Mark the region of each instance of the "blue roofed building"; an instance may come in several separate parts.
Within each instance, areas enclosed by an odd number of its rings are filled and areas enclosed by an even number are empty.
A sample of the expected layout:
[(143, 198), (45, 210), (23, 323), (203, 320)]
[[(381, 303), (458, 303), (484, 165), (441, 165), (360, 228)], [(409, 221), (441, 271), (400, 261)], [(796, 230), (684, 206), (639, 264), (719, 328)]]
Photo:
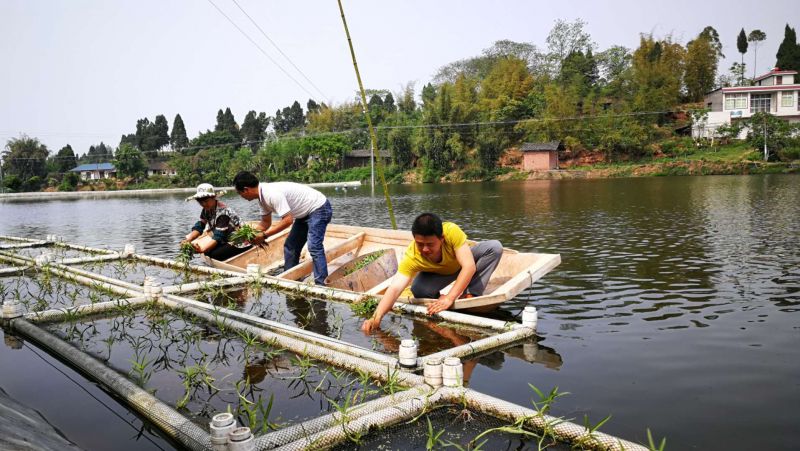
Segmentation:
[(82, 180), (95, 180), (111, 178), (116, 178), (116, 169), (112, 163), (105, 162), (103, 163), (89, 163), (80, 165), (70, 170), (70, 172), (78, 172)]

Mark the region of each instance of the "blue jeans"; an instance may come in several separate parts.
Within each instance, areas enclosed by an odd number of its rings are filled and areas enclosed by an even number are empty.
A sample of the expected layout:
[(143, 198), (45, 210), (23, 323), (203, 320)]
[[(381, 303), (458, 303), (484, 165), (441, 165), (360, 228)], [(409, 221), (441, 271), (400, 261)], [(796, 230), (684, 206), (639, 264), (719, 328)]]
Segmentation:
[(323, 285), (328, 275), (327, 263), (323, 243), (327, 226), (330, 222), (332, 217), (332, 209), (330, 202), (326, 200), (325, 204), (312, 212), (304, 218), (296, 218), (284, 245), (285, 271), (299, 263), (300, 253), (304, 245), (308, 242), (308, 250), (312, 258), (314, 279), (317, 285)]

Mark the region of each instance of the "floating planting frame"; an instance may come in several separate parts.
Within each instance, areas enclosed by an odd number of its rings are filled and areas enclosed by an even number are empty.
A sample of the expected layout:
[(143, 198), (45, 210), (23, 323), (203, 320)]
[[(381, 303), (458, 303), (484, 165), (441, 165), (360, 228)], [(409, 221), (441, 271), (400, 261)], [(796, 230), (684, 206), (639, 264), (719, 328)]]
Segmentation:
[[(368, 349), (304, 329), (191, 299), (187, 295), (207, 287), (245, 288), (250, 284), (260, 284), (278, 291), (324, 299), (361, 301), (364, 297), (351, 292), (287, 281), (251, 270), (246, 275), (209, 267), (181, 264), (165, 259), (137, 254), (131, 244), (119, 252), (64, 243), (60, 237), (50, 235), (44, 241), (0, 235), (0, 262), (11, 266), (0, 269), (0, 277), (19, 275), (27, 271), (47, 271), (54, 276), (118, 295), (119, 299), (27, 313), (15, 302), (4, 302), (2, 311), (4, 324), (66, 361), (117, 395), (131, 407), (159, 427), (162, 431), (188, 448), (198, 450), (247, 450), (328, 448), (375, 430), (415, 419), (444, 406), (456, 404), (530, 430), (544, 431), (557, 440), (580, 445), (583, 449), (644, 450), (648, 448), (463, 387), (461, 359), (499, 350), (534, 336), (537, 321), (535, 308), (527, 307), (523, 313), (522, 324), (489, 319), (446, 310), (434, 316), (452, 324), (481, 329), (487, 337), (418, 358), (414, 340), (402, 340), (398, 356)], [(207, 431), (118, 372), (41, 327), (45, 324), (116, 310), (140, 308), (147, 304), (184, 312), (202, 320), (215, 323), (299, 355), (350, 371), (368, 375), (377, 382), (396, 384), (405, 390), (355, 405), (255, 437), (248, 428), (238, 427), (231, 413), (220, 413), (214, 416)], [(126, 260), (209, 276), (209, 280), (163, 286), (148, 277), (140, 284), (113, 278), (75, 266), (80, 264), (110, 262)], [(20, 249), (52, 246), (90, 253), (87, 257), (57, 259), (45, 252), (34, 258), (19, 254)], [(425, 306), (397, 303), (394, 311), (400, 315), (427, 316)]]

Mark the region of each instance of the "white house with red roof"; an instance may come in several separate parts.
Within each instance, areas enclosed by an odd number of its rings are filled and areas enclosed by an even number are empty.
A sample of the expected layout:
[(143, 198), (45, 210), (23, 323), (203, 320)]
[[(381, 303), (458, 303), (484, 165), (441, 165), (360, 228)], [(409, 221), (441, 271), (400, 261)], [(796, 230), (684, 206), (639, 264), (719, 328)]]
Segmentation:
[[(711, 137), (719, 126), (726, 125), (748, 118), (758, 112), (765, 112), (792, 122), (800, 122), (800, 103), (798, 97), (800, 90), (800, 79), (796, 70), (782, 70), (776, 68), (755, 79), (752, 86), (722, 87), (708, 93), (705, 97), (706, 108), (710, 110), (705, 124), (695, 124), (693, 131), (694, 136)], [(746, 135), (746, 131), (742, 130), (741, 139)]]

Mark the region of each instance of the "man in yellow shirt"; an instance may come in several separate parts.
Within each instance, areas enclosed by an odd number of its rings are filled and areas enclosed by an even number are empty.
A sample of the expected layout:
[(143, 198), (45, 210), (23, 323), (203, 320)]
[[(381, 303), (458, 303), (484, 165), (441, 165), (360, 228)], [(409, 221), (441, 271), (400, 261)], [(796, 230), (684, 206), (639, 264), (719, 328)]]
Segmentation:
[[(438, 300), (428, 305), (428, 314), (433, 315), (451, 307), (460, 296), (470, 297), (482, 295), (502, 255), (502, 245), (496, 240), (482, 242), (470, 247), (466, 235), (456, 224), (448, 222), (443, 223), (437, 215), (430, 213), (423, 213), (416, 218), (411, 229), (414, 240), (409, 246), (406, 251), (391, 284), (380, 301), (373, 316), (362, 324), (362, 330), (367, 333), (379, 327), (383, 317), (392, 307), (400, 295), (413, 279), (411, 290), (415, 298), (430, 298)], [(452, 282), (453, 286), (446, 295), (440, 295), (440, 291)]]

